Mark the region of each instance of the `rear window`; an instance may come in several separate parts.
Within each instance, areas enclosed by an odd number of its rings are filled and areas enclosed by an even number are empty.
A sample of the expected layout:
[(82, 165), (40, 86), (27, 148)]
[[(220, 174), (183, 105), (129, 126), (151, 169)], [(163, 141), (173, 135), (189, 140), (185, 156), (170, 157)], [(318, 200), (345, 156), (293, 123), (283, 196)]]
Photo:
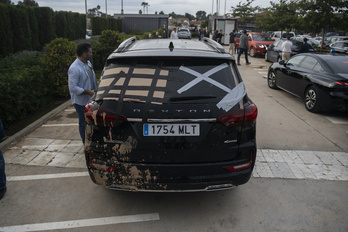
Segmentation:
[(271, 37), (270, 37), (267, 35), (258, 34), (254, 34), (252, 35), (253, 39), (253, 40), (258, 41), (272, 41)]
[(341, 73), (348, 74), (348, 56), (339, 56), (340, 59), (327, 59), (326, 61), (331, 68), (336, 73)]
[(218, 102), (241, 81), (231, 62), (227, 60), (216, 59), (192, 58), (147, 58), (135, 58), (118, 59), (109, 61), (104, 70), (102, 79), (99, 84), (96, 100), (106, 99), (117, 100), (122, 96), (123, 101), (129, 101), (143, 103), (150, 101), (153, 104), (158, 104), (170, 102), (190, 103), (195, 102)]

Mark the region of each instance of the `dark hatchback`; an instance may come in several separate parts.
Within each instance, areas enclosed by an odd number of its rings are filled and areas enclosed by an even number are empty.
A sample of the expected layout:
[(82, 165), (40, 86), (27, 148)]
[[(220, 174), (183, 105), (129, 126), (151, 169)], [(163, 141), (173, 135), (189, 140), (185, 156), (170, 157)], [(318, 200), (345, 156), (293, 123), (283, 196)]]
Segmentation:
[(323, 110), (337, 109), (343, 111), (348, 110), (348, 56), (331, 54), (315, 54), (306, 53), (302, 54), (299, 54), (293, 57), (287, 62), (281, 61), (278, 63), (274, 63), (269, 67), (268, 74), (268, 86), (273, 89), (280, 88), (290, 93), (303, 99), (307, 110), (311, 112), (319, 112)]
[[(282, 58), (282, 44), (286, 41), (285, 39), (281, 39), (281, 40), (276, 41), (272, 44), (267, 47), (267, 50), (265, 54), (265, 60), (268, 61), (275, 62), (279, 62)], [(301, 46), (303, 43), (303, 42), (293, 39), (289, 40), (292, 42), (292, 51), (290, 55), (291, 56), (293, 56), (299, 53)], [(309, 44), (310, 47), (309, 52), (312, 53), (317, 53), (317, 50), (315, 49)]]
[(250, 179), (256, 159), (256, 126), (257, 108), (248, 97), (244, 85), (233, 58), (216, 42), (206, 38), (202, 41), (159, 39), (137, 41), (134, 37), (123, 42), (119, 47), (107, 60), (95, 98), (84, 108), (87, 125), (86, 131), (85, 154), (90, 177), (95, 183), (111, 189), (134, 191), (203, 191), (227, 189), (245, 183)]

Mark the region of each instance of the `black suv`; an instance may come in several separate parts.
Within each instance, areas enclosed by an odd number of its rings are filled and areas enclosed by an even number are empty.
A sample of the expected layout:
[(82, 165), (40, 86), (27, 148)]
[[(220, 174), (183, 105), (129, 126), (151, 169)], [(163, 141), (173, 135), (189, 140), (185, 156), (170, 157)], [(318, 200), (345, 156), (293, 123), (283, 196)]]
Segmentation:
[(134, 191), (202, 191), (226, 189), (245, 183), (250, 179), (256, 156), (256, 126), (257, 108), (249, 98), (234, 59), (216, 42), (206, 38), (202, 41), (161, 39), (155, 40), (137, 40), (133, 37), (122, 43), (108, 58), (95, 96), (85, 109), (85, 115), (87, 124), (86, 131), (85, 154), (90, 177), (95, 183), (111, 189)]

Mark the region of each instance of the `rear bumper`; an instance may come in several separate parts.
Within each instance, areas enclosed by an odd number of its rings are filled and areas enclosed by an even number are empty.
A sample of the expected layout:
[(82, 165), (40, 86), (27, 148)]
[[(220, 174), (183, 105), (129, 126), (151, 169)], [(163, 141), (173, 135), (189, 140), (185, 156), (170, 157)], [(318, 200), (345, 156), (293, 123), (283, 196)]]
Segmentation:
[[(246, 148), (245, 152), (249, 153), (250, 160), (209, 163), (173, 164), (146, 164), (119, 162), (114, 162), (110, 161), (101, 165), (105, 170), (98, 169), (91, 164), (91, 155), (86, 150), (86, 156), (88, 171), (93, 182), (106, 188), (125, 191), (148, 191), (152, 192), (163, 191), (167, 192), (176, 191), (182, 191), (186, 192), (197, 191), (210, 191), (227, 189), (247, 183), (251, 176), (254, 167), (256, 156), (256, 146)], [(246, 163), (249, 161), (252, 164), (244, 170), (230, 172), (224, 168)]]

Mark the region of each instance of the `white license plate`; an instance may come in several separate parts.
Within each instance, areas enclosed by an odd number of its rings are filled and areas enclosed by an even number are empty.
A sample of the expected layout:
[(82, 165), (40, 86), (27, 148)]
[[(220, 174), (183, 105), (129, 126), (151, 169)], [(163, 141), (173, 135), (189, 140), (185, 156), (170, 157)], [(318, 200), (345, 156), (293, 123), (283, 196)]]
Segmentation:
[(143, 135), (146, 136), (199, 136), (200, 134), (200, 128), (199, 124), (144, 124), (143, 127)]

